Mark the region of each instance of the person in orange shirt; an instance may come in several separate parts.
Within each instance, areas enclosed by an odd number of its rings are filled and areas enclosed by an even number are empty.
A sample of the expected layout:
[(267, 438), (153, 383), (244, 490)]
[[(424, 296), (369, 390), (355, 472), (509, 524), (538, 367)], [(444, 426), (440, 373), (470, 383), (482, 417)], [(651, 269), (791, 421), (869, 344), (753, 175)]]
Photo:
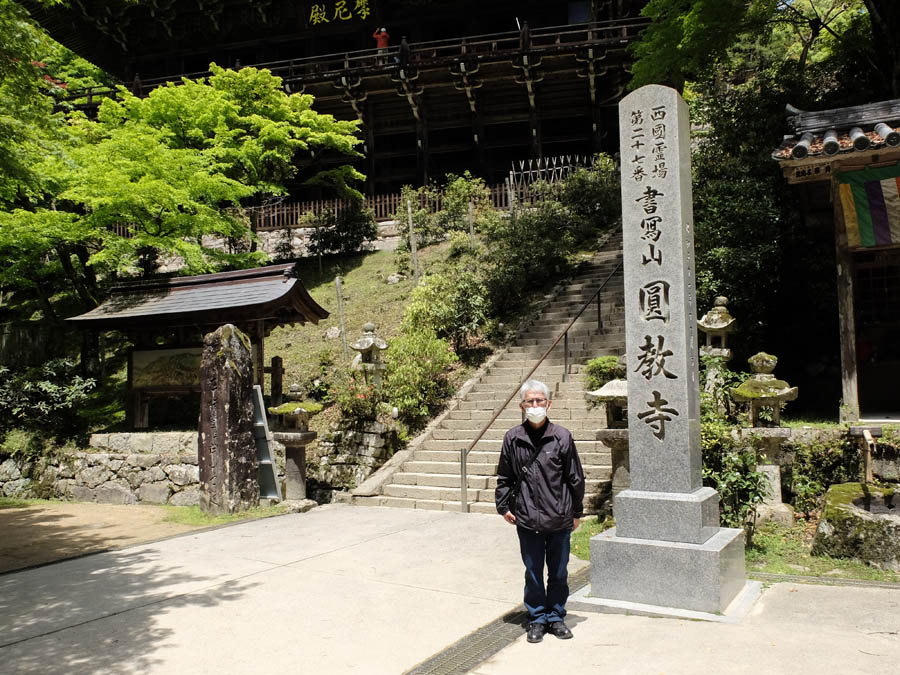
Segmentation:
[(375, 30), (372, 37), (376, 40), (376, 44), (378, 51), (378, 63), (382, 65), (386, 62), (385, 54), (387, 53), (390, 37), (385, 27), (380, 27)]

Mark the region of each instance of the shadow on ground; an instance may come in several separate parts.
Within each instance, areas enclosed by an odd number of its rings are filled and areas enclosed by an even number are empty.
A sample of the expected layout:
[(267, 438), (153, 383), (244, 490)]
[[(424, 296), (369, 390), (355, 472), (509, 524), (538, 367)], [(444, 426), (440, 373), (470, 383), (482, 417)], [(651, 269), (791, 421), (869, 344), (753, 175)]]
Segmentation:
[[(185, 607), (210, 608), (239, 600), (254, 585), (214, 575), (203, 576), (186, 572), (184, 566), (174, 567), (160, 563), (160, 554), (154, 550), (128, 549), (0, 576), (0, 662), (4, 673), (146, 673), (161, 663), (154, 656), (155, 650), (173, 637), (173, 631), (161, 624), (160, 618), (174, 609)], [(66, 575), (66, 584), (59, 584), (59, 575)]]

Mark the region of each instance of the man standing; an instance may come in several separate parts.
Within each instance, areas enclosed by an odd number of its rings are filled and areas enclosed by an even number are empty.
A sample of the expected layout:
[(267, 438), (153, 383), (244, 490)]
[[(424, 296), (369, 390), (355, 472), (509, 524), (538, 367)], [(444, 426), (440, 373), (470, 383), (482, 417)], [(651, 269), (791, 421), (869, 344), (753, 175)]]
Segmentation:
[(383, 65), (385, 62), (385, 55), (387, 54), (390, 37), (385, 27), (379, 27), (374, 32), (372, 37), (375, 39), (378, 56), (378, 63)]
[[(551, 405), (549, 388), (538, 380), (527, 380), (520, 389), (520, 406), (527, 420), (506, 432), (497, 469), (498, 480), (495, 496), (497, 510), (509, 524), (516, 525), (525, 572), (524, 602), (529, 613), (528, 642), (541, 642), (546, 631), (561, 639), (569, 639), (573, 635), (564, 622), (568, 595), (567, 570), (570, 548), (570, 536), (583, 515), (584, 473), (571, 433), (566, 429), (549, 421), (546, 415)], [(546, 560), (548, 575), (546, 590), (543, 581), (543, 569)]]

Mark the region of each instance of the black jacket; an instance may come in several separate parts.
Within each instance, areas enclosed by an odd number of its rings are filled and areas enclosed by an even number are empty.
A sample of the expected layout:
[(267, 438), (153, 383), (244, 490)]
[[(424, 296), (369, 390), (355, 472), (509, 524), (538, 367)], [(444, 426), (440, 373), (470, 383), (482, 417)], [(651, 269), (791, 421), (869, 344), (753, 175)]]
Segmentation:
[[(585, 486), (583, 469), (571, 433), (565, 428), (548, 421), (539, 442), (540, 452), (523, 477), (513, 510), (518, 526), (542, 532), (553, 532), (571, 527), (573, 518), (582, 518)], [(507, 511), (511, 492), (516, 488), (521, 470), (526, 467), (536, 450), (523, 423), (506, 432), (502, 446), (497, 471), (498, 478), (495, 499), (497, 510), (502, 516)]]

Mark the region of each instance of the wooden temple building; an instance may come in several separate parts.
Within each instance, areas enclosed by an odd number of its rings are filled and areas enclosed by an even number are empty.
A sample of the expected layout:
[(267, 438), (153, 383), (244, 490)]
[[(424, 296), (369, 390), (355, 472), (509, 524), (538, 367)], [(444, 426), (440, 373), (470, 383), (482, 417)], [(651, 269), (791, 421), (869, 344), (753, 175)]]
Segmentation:
[(276, 327), (297, 323), (317, 323), (329, 314), (311, 298), (296, 273), (295, 263), (195, 276), (123, 283), (113, 288), (108, 299), (93, 310), (66, 320), (80, 329), (101, 331), (116, 330), (127, 336), (133, 345), (128, 357), (126, 416), (128, 425), (140, 429), (148, 427), (151, 400), (167, 397), (182, 397), (199, 393), (200, 362), (204, 335), (227, 323), (233, 324), (251, 339), (255, 383), (262, 386), (264, 374), (264, 340)]
[(868, 420), (899, 421), (900, 417), (900, 228), (900, 99), (812, 113), (789, 108), (788, 124), (793, 128), (773, 154), (789, 183), (797, 185), (799, 198), (807, 219), (818, 221), (834, 230), (841, 357), (842, 421)]
[[(421, 185), (467, 169), (493, 183), (502, 182), (513, 161), (617, 150), (617, 104), (625, 90), (630, 59), (626, 49), (647, 23), (638, 15), (646, 0), (492, 0), (302, 0), (292, 3), (263, 0), (185, 0), (134, 3), (123, 0), (92, 0), (49, 7), (25, 0), (35, 19), (56, 39), (141, 94), (166, 81), (206, 74), (210, 61), (226, 67), (260, 66), (281, 77), (287, 91), (314, 94), (316, 111), (362, 122), (363, 155), (355, 166), (367, 176), (366, 192), (371, 195), (397, 191), (404, 184)], [(387, 48), (379, 50), (372, 33), (383, 26), (390, 36)], [(90, 105), (113, 90), (90, 92)], [(342, 155), (332, 161), (346, 163)]]

